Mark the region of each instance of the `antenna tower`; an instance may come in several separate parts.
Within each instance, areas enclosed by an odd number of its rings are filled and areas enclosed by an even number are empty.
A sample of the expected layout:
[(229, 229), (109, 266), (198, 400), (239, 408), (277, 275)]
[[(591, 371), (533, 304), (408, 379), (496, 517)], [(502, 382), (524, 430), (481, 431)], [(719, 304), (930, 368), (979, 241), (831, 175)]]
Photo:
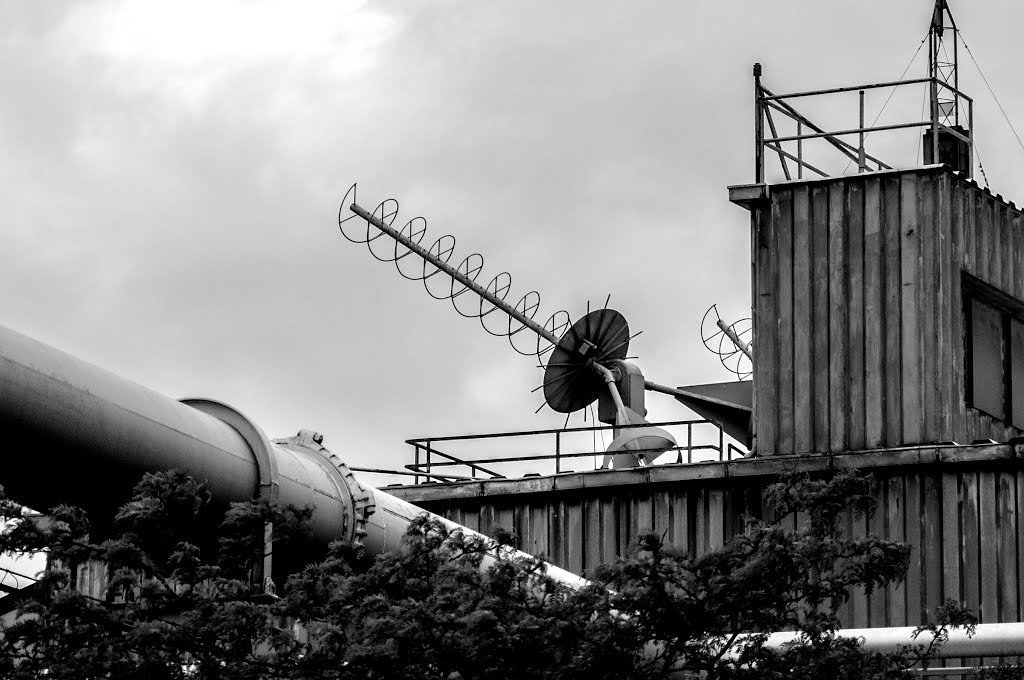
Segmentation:
[[(929, 77), (933, 79), (930, 91), (932, 117), (944, 126), (960, 126), (960, 109), (959, 98), (955, 93), (959, 91), (958, 64), (958, 30), (946, 0), (936, 0), (928, 35), (929, 57)], [(939, 87), (940, 83), (946, 87)]]

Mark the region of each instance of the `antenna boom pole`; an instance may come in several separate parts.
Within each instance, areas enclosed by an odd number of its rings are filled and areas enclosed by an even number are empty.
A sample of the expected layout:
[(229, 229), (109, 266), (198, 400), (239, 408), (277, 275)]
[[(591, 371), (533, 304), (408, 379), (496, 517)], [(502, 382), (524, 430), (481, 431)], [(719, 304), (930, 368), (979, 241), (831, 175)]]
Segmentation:
[(354, 213), (386, 234), (473, 292), (553, 345), (557, 345), (560, 339), (542, 326), (478, 284), (472, 279), (433, 255), (426, 249), (356, 203), (351, 203), (350, 210)]

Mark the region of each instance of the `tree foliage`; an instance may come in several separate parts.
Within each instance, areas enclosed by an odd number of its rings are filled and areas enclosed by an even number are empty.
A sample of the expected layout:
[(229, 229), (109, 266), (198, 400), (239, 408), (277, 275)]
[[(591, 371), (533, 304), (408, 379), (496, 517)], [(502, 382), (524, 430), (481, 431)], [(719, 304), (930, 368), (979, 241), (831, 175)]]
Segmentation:
[[(213, 536), (206, 486), (179, 472), (146, 475), (104, 539), (91, 535), (89, 519), (78, 509), (63, 506), (52, 509), (46, 522), (17, 521), (21, 508), (8, 500), (0, 509), (15, 526), (0, 537), (0, 552), (49, 552), (49, 566), (23, 605), (20, 618), (0, 634), (0, 677), (209, 679), (330, 678), (435, 679), (546, 678), (572, 679), (690, 677), (733, 679), (904, 678), (921, 653), (867, 654), (856, 641), (836, 636), (839, 612), (857, 587), (869, 592), (901, 581), (908, 565), (909, 547), (872, 537), (851, 539), (841, 532), (848, 514), (873, 511), (869, 480), (849, 472), (825, 479), (792, 478), (772, 487), (767, 495), (772, 521), (758, 521), (719, 549), (697, 557), (666, 544), (660, 535), (645, 534), (627, 557), (599, 569), (587, 586), (575, 591), (547, 576), (544, 563), (424, 517), (411, 524), (403, 552), (373, 556), (350, 544), (334, 543), (321, 559), (292, 575), (273, 598), (251, 577), (263, 556), (264, 527), (269, 522), (279, 551), (302, 529), (309, 512), (256, 501), (232, 505)], [(110, 582), (103, 597), (95, 598), (73, 587), (77, 565), (105, 563)], [(932, 624), (941, 634), (944, 624), (973, 625), (961, 607), (947, 605)], [(803, 633), (788, 647), (765, 644), (768, 634), (783, 629)]]

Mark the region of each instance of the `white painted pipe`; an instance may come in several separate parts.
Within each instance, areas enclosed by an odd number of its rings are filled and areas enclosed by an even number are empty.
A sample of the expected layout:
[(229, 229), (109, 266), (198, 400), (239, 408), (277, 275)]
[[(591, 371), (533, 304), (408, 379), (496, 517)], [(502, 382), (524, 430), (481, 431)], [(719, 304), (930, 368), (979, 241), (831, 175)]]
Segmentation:
[[(963, 628), (950, 629), (948, 639), (933, 656), (938, 658), (1018, 656), (1024, 654), (1024, 622), (978, 624), (972, 636)], [(906, 647), (923, 651), (933, 639), (932, 633), (924, 631), (914, 639), (915, 627), (843, 629), (836, 632), (839, 637), (859, 639), (865, 651), (883, 653), (895, 653)], [(793, 632), (780, 632), (769, 635), (766, 647), (780, 650), (787, 644), (799, 638), (801, 634)]]

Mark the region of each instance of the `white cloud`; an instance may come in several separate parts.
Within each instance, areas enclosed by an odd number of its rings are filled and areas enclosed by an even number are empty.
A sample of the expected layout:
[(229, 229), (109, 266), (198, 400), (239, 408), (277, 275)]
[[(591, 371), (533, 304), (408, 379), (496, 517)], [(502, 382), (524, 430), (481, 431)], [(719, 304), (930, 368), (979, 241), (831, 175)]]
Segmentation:
[(396, 33), (397, 23), (391, 16), (366, 6), (365, 0), (301, 0), (287, 3), (264, 0), (179, 0), (175, 2), (129, 2), (125, 0), (113, 0), (75, 7), (58, 33), (63, 45), (86, 55), (101, 57), (112, 69), (111, 76), (124, 86), (146, 90), (164, 91), (188, 99), (200, 97), (222, 78), (254, 69), (287, 67), (310, 70), (336, 78), (360, 75), (372, 66), (378, 48)]

